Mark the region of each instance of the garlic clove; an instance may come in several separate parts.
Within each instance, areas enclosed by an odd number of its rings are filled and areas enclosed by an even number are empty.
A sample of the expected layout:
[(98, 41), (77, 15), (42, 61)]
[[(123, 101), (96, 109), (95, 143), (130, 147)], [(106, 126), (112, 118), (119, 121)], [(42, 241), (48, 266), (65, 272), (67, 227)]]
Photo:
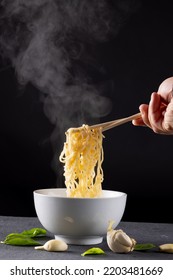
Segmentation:
[(117, 241), (113, 242), (112, 242), (111, 238), (108, 242), (108, 245), (110, 249), (114, 252), (119, 253), (125, 253), (130, 251), (130, 247), (125, 246), (118, 242)]
[(66, 251), (68, 249), (68, 245), (63, 241), (61, 240), (53, 239), (48, 241), (42, 246), (36, 246), (35, 249), (38, 250), (54, 251)]
[(114, 230), (112, 229), (113, 221), (110, 221), (109, 224), (107, 234), (107, 242), (108, 246), (113, 252), (120, 253), (126, 253), (130, 252), (134, 250), (134, 245), (135, 247), (136, 242), (134, 239), (129, 237), (124, 231), (120, 229), (118, 230)]
[(121, 231), (122, 232), (117, 233), (117, 240), (122, 244), (125, 246), (131, 247), (132, 245), (132, 240), (131, 239), (125, 232)]
[(159, 246), (159, 248), (162, 252), (173, 253), (173, 244), (171, 244), (167, 243), (169, 244), (164, 244)]
[[(107, 235), (107, 242), (108, 246), (113, 252), (120, 253), (127, 253), (133, 250), (133, 248), (134, 248), (132, 244), (134, 243), (131, 240), (130, 246), (128, 246), (120, 242), (118, 237), (123, 234), (124, 236), (124, 232), (122, 231), (114, 231), (114, 233)], [(120, 239), (122, 239), (121, 237)]]
[(132, 242), (131, 251), (133, 251), (135, 247), (135, 246), (137, 243), (135, 239), (131, 238)]

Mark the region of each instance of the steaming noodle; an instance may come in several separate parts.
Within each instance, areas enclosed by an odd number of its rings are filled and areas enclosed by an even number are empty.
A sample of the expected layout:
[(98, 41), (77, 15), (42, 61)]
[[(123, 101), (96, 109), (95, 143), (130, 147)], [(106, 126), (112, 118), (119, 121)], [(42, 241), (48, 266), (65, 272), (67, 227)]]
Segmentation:
[(67, 188), (67, 197), (71, 197), (92, 198), (101, 196), (102, 192), (102, 188), (101, 184), (103, 180), (103, 175), (102, 164), (104, 155), (103, 154), (103, 149), (102, 144), (103, 136), (101, 128), (92, 129), (87, 125), (83, 125), (82, 127), (76, 128), (71, 128), (66, 131), (66, 141), (64, 144), (63, 150), (60, 155), (60, 161), (64, 164), (64, 168), (65, 184)]

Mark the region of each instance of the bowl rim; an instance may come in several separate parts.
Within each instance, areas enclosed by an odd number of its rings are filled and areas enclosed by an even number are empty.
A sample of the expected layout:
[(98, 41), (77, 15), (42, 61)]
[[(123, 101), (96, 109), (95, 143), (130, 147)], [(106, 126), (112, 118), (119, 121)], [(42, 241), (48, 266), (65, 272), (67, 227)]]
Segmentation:
[(78, 198), (74, 197), (58, 196), (50, 194), (41, 193), (41, 192), (48, 191), (52, 191), (57, 190), (64, 191), (67, 189), (65, 188), (42, 188), (40, 189), (35, 189), (33, 192), (34, 196), (35, 195), (46, 197), (58, 198), (72, 200), (99, 200), (116, 199), (122, 197), (127, 197), (127, 193), (120, 191), (110, 190), (106, 189), (102, 189), (102, 192), (105, 193), (111, 193), (115, 195), (109, 196), (103, 196), (91, 198), (80, 197)]

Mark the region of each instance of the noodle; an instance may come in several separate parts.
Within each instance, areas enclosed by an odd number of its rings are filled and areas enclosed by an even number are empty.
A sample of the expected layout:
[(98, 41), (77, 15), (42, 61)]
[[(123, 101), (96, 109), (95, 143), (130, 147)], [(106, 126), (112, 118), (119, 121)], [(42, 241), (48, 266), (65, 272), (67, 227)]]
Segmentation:
[(79, 128), (71, 128), (67, 130), (66, 135), (66, 141), (64, 144), (63, 150), (61, 153), (59, 158), (62, 163), (64, 163), (64, 168), (65, 184), (67, 188), (67, 197), (73, 197), (90, 198), (97, 197), (101, 196), (102, 192), (102, 188), (101, 184), (103, 180), (103, 174), (102, 165), (104, 154), (103, 156), (102, 138), (103, 140), (102, 129), (91, 129), (88, 125), (84, 125)]

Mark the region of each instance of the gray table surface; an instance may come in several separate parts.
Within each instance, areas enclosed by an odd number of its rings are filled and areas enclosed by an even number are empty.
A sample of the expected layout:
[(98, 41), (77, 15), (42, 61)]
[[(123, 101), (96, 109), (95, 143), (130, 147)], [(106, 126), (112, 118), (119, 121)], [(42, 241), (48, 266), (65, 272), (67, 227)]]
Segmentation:
[[(35, 250), (33, 246), (15, 246), (3, 244), (0, 244), (0, 259), (3, 260), (71, 260), (125, 260), (173, 260), (173, 254), (159, 252), (157, 247), (148, 251), (134, 251), (130, 253), (126, 254), (121, 254), (113, 253), (108, 247), (105, 238), (104, 238), (103, 242), (99, 244), (92, 246), (87, 245), (83, 246), (77, 245), (69, 245), (68, 251), (64, 252), (50, 252), (38, 250)], [(131, 222), (122, 222), (118, 225), (117, 229), (121, 229), (125, 231), (128, 235), (132, 237), (139, 243), (153, 243), (157, 245), (168, 243), (173, 243), (173, 224), (155, 223)], [(8, 234), (14, 232), (18, 232), (35, 227), (42, 227), (42, 226), (36, 217), (22, 217), (0, 216), (0, 241), (3, 241)], [(80, 256), (82, 252), (92, 247), (100, 247), (105, 251), (105, 255), (88, 255), (84, 257)], [(47, 231), (47, 236), (41, 239), (41, 242), (44, 244), (47, 240), (52, 239), (53, 236)]]

